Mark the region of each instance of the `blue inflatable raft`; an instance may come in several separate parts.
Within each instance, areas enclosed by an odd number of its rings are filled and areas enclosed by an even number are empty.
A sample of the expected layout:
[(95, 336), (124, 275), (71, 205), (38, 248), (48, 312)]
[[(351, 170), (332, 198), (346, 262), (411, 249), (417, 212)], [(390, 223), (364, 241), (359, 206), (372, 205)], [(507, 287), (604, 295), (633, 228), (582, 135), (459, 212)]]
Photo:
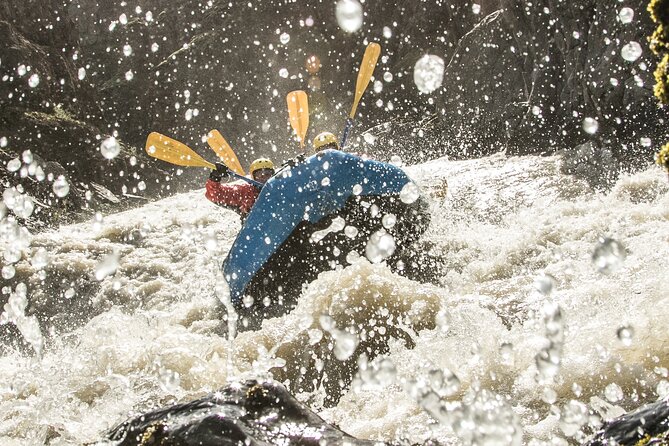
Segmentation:
[[(287, 312), (294, 307), (303, 284), (315, 279), (320, 272), (345, 263), (346, 255), (353, 249), (364, 255), (364, 248), (371, 234), (383, 227), (381, 220), (384, 215), (391, 213), (396, 216), (396, 224), (387, 231), (394, 237), (399, 250), (416, 240), (426, 230), (429, 220), (426, 203), (422, 197), (408, 205), (399, 199), (400, 193), (411, 180), (403, 170), (394, 165), (366, 159), (336, 150), (327, 150), (294, 165), (282, 168), (266, 183), (233, 244), (222, 268), (229, 285), (233, 305), (242, 316), (248, 317), (251, 326), (258, 326), (262, 319)], [(351, 231), (332, 231), (316, 241), (312, 235), (329, 227), (336, 217), (341, 217), (347, 226), (353, 227), (355, 236), (351, 237)]]

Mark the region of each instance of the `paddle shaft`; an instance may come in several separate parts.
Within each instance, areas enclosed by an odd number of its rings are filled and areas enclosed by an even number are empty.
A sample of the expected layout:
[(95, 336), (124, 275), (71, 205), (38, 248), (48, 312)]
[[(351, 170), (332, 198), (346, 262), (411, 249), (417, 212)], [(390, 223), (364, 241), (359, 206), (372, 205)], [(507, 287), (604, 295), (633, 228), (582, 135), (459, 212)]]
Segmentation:
[(261, 190), (264, 185), (264, 184), (244, 176), (240, 175), (235, 172), (231, 170), (230, 169), (229, 175), (234, 177), (245, 181), (259, 188)]
[(351, 111), (342, 135), (340, 147), (343, 150), (345, 146), (348, 134), (352, 126), (354, 117), (360, 100), (371, 79), (381, 49), (379, 43), (370, 43), (367, 47), (360, 66), (356, 83), (356, 89), (355, 96)]
[(344, 128), (341, 140), (340, 147), (342, 149), (344, 148), (348, 137), (349, 132), (352, 127), (354, 121), (351, 117), (347, 118), (345, 128)]

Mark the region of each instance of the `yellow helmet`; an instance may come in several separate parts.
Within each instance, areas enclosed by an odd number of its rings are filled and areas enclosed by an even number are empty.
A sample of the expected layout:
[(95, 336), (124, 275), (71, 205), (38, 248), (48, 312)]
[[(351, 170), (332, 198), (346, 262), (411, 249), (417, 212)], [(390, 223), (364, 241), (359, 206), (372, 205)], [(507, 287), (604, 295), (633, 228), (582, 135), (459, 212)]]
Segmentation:
[(256, 170), (265, 169), (275, 169), (274, 164), (270, 159), (266, 158), (258, 158), (251, 163), (250, 168), (250, 173), (253, 174)]
[(333, 144), (338, 151), (339, 149), (339, 145), (337, 139), (333, 133), (327, 132), (322, 132), (315, 137), (313, 141), (313, 146), (315, 151), (317, 152), (326, 148), (327, 145)]

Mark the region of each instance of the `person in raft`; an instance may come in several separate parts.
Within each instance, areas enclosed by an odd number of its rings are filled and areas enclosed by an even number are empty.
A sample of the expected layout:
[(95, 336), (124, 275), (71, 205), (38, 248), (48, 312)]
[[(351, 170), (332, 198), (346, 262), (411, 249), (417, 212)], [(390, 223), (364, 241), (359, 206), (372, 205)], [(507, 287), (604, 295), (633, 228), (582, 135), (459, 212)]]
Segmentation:
[[(240, 214), (242, 221), (246, 218), (257, 198), (260, 192), (260, 188), (247, 182), (221, 183), (222, 180), (228, 180), (232, 177), (230, 174), (230, 170), (224, 163), (215, 163), (216, 168), (211, 173), (205, 185), (206, 190), (205, 194), (206, 198), (218, 205), (235, 211)], [(262, 184), (269, 180), (274, 175), (275, 171), (273, 162), (267, 158), (258, 158), (252, 162), (249, 170), (251, 175), (254, 180)]]

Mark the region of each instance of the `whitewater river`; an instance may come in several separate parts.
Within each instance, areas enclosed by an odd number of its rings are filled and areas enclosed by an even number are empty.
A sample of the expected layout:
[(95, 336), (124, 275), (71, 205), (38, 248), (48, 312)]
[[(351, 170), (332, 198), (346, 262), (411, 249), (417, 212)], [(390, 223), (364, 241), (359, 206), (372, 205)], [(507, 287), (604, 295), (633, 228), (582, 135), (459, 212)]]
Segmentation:
[(23, 258), (12, 267), (3, 262), (3, 300), (10, 299), (0, 324), (0, 445), (72, 445), (101, 442), (106, 431), (129, 416), (177, 402), (193, 400), (243, 377), (271, 377), (283, 383), (322, 417), (357, 438), (418, 443), (432, 439), (445, 444), (577, 444), (604, 420), (669, 394), (669, 290), (667, 282), (669, 255), (669, 181), (658, 167), (620, 178), (609, 193), (596, 193), (585, 182), (560, 173), (560, 157), (495, 157), (455, 162), (442, 159), (406, 169), (431, 200), (433, 221), (421, 244), (425, 283), (392, 273), (383, 265), (359, 259), (343, 270), (324, 273), (304, 291), (297, 309), (283, 318), (266, 321), (261, 332), (244, 332), (230, 342), (221, 302), (224, 292), (218, 270), (240, 226), (237, 215), (210, 204), (201, 189), (148, 204), (141, 208), (48, 232), (29, 235), (4, 222), (1, 248), (11, 259), (19, 249)]

